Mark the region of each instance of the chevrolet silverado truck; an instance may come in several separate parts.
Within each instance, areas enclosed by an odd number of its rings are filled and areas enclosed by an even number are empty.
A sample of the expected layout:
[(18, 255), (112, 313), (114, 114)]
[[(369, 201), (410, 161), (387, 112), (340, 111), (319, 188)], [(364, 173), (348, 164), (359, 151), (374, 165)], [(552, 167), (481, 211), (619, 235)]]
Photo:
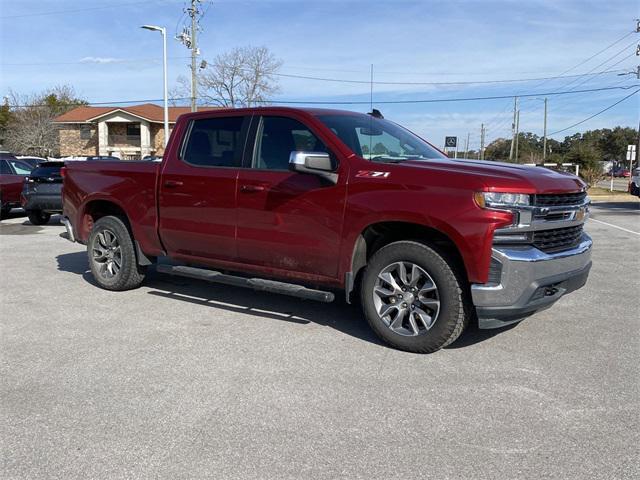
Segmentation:
[(359, 299), (366, 319), (377, 335), (393, 347), (428, 354), (454, 342), (471, 320), (484, 329), (511, 324), (553, 304), (562, 296), (583, 286), (590, 270), (592, 240), (582, 229), (590, 206), (584, 183), (578, 177), (541, 168), (494, 162), (450, 159), (429, 143), (374, 111), (366, 114), (335, 110), (264, 107), (245, 109), (219, 109), (180, 116), (161, 162), (74, 162), (63, 168), (63, 212), (67, 239), (86, 244), (91, 271), (98, 285), (111, 291), (140, 287), (148, 267), (156, 263), (158, 272), (326, 302), (343, 293), (348, 303)]

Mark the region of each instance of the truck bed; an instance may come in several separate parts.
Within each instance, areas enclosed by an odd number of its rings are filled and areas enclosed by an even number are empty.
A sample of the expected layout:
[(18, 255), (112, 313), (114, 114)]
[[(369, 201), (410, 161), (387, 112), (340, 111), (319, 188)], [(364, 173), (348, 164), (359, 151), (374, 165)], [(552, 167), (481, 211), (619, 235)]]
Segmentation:
[(101, 200), (117, 203), (126, 212), (136, 240), (149, 252), (161, 252), (162, 248), (157, 233), (157, 216), (156, 195), (158, 172), (162, 165), (158, 162), (97, 161), (67, 162), (65, 166), (65, 184), (63, 202), (65, 213), (72, 221), (77, 239), (83, 242), (87, 240), (90, 228), (85, 214), (88, 209), (101, 209)]

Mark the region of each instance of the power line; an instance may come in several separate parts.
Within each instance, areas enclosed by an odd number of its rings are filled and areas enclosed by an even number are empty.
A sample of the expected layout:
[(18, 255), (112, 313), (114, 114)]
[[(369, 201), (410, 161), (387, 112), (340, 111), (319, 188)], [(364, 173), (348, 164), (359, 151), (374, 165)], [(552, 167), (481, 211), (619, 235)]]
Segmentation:
[(375, 81), (344, 79), (320, 77), (293, 74), (275, 73), (271, 75), (282, 77), (308, 80), (332, 82), (338, 83), (365, 84), (369, 85), (371, 83), (378, 85), (412, 85), (417, 86), (424, 85), (433, 86), (487, 84), (512, 83), (545, 80), (582, 77), (586, 75), (599, 75), (607, 73), (617, 73), (623, 71), (620, 69), (618, 70), (607, 70), (593, 73), (589, 73), (561, 76), (546, 77), (515, 79), (486, 80), (470, 81), (440, 82), (409, 82), (387, 81)]
[(69, 13), (75, 13), (105, 9), (128, 6), (137, 5), (148, 3), (158, 3), (152, 0), (151, 1), (147, 0), (145, 1), (140, 1), (124, 3), (104, 5), (99, 6), (74, 9), (61, 10), (44, 12), (13, 15), (8, 15), (0, 16), (0, 19), (12, 19), (29, 17), (42, 16), (55, 15)]
[(635, 31), (629, 31), (629, 32), (603, 49), (594, 54), (588, 58), (582, 61), (570, 68), (561, 73), (560, 75), (563, 75), (588, 62), (597, 56), (604, 52), (608, 50), (622, 41), (635, 33)]
[[(508, 99), (512, 99), (515, 95), (497, 95), (495, 96), (473, 97), (465, 97), (433, 99), (398, 100), (378, 101), (374, 102), (377, 104), (412, 104), (435, 103)], [(371, 101), (308, 101), (286, 100), (269, 100), (261, 103), (268, 104), (291, 105), (369, 105)], [(606, 87), (562, 92), (542, 92), (517, 95), (519, 97), (529, 97), (574, 94), (613, 90), (626, 90), (640, 86), (639, 85)], [(99, 102), (80, 103), (74, 104), (80, 106), (93, 106), (121, 104), (144, 103), (159, 102), (164, 99), (145, 99), (143, 100), (134, 100)], [(51, 105), (45, 104), (33, 104), (31, 105), (13, 105), (12, 108), (43, 107), (48, 107)], [(190, 99), (192, 97), (177, 97), (169, 99), (173, 101)]]
[[(635, 33), (635, 30), (631, 30), (599, 51), (590, 56), (586, 59), (574, 65), (561, 73), (560, 76), (565, 74), (587, 63), (596, 57), (620, 43)], [(611, 57), (591, 69), (587, 74), (588, 74), (612, 60), (625, 51), (633, 43), (626, 46)], [(577, 78), (563, 85), (556, 89), (556, 91), (561, 90), (576, 82), (580, 78)], [(531, 88), (538, 88), (551, 80), (544, 80)], [(540, 110), (540, 107), (536, 105), (530, 113), (532, 113)], [(576, 84), (572, 90), (576, 87), (585, 83), (585, 80)], [(533, 99), (525, 99), (525, 103), (533, 101)], [(621, 62), (617, 62), (616, 64), (608, 67), (609, 69)], [(597, 74), (591, 78), (588, 78), (587, 81), (598, 76)]]
[[(629, 48), (635, 44), (635, 41), (625, 46), (622, 50), (621, 50), (616, 53), (604, 61), (600, 63), (594, 67), (588, 72), (584, 75), (591, 75), (593, 78), (587, 78), (581, 81), (579, 78), (575, 78), (575, 79), (557, 88), (556, 91), (566, 88), (573, 84), (575, 84), (572, 90), (581, 85), (587, 82), (600, 75), (602, 73), (592, 73), (596, 69), (601, 67), (608, 63), (623, 53)], [(627, 56), (608, 66), (610, 69), (635, 55), (635, 53), (631, 53), (631, 54)], [(539, 107), (532, 110), (539, 110)], [(575, 82), (579, 82), (576, 85)]]
[(580, 121), (560, 130), (550, 133), (549, 136), (559, 133), (563, 132), (581, 124), (586, 122), (599, 115), (607, 111), (626, 100), (639, 92), (640, 92), (640, 89), (635, 90), (635, 91), (619, 100), (613, 104), (588, 117), (585, 119)]
[[(97, 61), (92, 59), (90, 56), (88, 59), (84, 60), (69, 62), (47, 62), (25, 63), (2, 63), (0, 66), (34, 66), (57, 65), (74, 65), (78, 64), (83, 65), (116, 65), (128, 63), (149, 62), (159, 62), (158, 58), (150, 58), (152, 57), (145, 58), (129, 59), (107, 58), (106, 61), (99, 61), (99, 56)], [(173, 60), (190, 58), (190, 56), (174, 56), (166, 58)]]

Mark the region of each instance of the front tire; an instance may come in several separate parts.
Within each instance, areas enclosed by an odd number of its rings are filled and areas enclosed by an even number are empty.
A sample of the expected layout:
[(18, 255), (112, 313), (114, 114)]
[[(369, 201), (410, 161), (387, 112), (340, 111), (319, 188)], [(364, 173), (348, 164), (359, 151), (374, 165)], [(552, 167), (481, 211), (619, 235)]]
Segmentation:
[(40, 210), (29, 210), (27, 213), (30, 222), (34, 225), (43, 225), (48, 223), (51, 217), (51, 214), (44, 212)]
[(92, 274), (99, 286), (107, 290), (122, 291), (139, 287), (145, 278), (144, 268), (138, 265), (132, 236), (123, 220), (114, 216), (107, 216), (99, 219), (93, 226), (87, 245), (88, 258)]
[(463, 279), (441, 254), (427, 245), (413, 241), (400, 241), (389, 244), (375, 253), (366, 268), (361, 286), (361, 299), (365, 315), (370, 326), (381, 339), (390, 345), (401, 350), (417, 353), (432, 353), (456, 340), (468, 324), (470, 315), (470, 303), (464, 290), (465, 286)]

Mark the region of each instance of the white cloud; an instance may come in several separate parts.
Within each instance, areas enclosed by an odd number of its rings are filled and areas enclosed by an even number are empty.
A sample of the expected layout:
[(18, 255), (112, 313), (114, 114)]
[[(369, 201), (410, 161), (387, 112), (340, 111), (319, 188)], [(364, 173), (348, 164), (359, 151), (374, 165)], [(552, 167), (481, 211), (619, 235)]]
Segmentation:
[(86, 63), (107, 64), (122, 63), (126, 60), (124, 59), (109, 57), (98, 57), (88, 56), (78, 60), (82, 63)]

